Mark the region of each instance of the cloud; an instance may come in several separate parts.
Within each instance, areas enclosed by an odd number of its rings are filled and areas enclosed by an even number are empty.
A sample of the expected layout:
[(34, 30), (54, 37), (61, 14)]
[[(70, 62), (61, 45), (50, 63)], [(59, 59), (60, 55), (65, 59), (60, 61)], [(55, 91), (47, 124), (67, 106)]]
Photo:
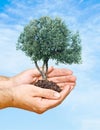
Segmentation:
[[(0, 67), (0, 75), (9, 75), (9, 76), (17, 73), (25, 69), (25, 68), (29, 68), (29, 66), (32, 67), (32, 63), (29, 58), (24, 55), (25, 54), (20, 51), (16, 51), (16, 43), (19, 35), (19, 31), (22, 30), (23, 27), (18, 25), (12, 26), (8, 27), (10, 26), (2, 25), (4, 26), (0, 25), (0, 40), (1, 38), (0, 43), (0, 62), (1, 60)], [(13, 26), (14, 28), (14, 29), (12, 28)]]
[[(30, 19), (38, 17), (42, 15), (44, 15), (57, 16), (57, 15), (62, 17), (72, 30), (79, 30), (81, 35), (82, 41), (82, 45), (83, 51), (82, 49), (83, 64), (79, 66), (79, 69), (83, 71), (90, 71), (96, 64), (98, 59), (99, 58), (94, 55), (96, 55), (95, 50), (98, 50), (99, 52), (99, 47), (98, 47), (100, 39), (99, 35), (100, 33), (100, 29), (99, 31), (100, 26), (100, 22), (99, 24), (100, 19), (100, 15), (94, 14), (92, 17), (92, 15), (85, 20), (84, 23), (80, 23), (78, 22), (79, 18), (83, 18), (80, 16), (84, 16), (85, 17), (89, 12), (95, 8), (96, 10), (98, 9), (94, 7), (99, 7), (99, 5), (100, 4), (87, 7), (83, 10), (78, 9), (74, 4), (76, 5), (76, 3), (72, 1), (65, 1), (67, 0), (61, 1), (63, 0), (55, 1), (51, 0), (49, 1), (47, 0), (43, 1), (39, 0), (38, 2), (36, 1), (34, 1), (34, 2), (30, 0), (26, 2), (24, 1), (22, 1), (18, 2), (19, 1), (15, 0), (13, 2), (12, 0), (11, 6), (6, 6), (6, 11), (0, 14), (1, 20), (2, 18), (0, 33), (1, 31), (1, 40), (3, 44), (5, 43), (12, 44), (14, 47), (17, 40), (18, 34), (20, 33), (23, 28), (23, 27)], [(11, 24), (9, 25), (7, 24), (7, 20), (9, 22), (10, 20)], [(79, 2), (83, 2), (83, 0), (82, 0)], [(14, 22), (15, 20), (15, 24)], [(2, 31), (3, 29), (3, 33)], [(13, 36), (13, 40), (12, 38)], [(8, 42), (7, 40), (8, 38)]]
[(93, 118), (95, 119), (87, 119), (82, 121), (82, 128), (79, 130), (95, 130), (93, 129), (99, 130), (100, 128), (100, 119), (96, 118), (98, 119)]
[(84, 2), (84, 0), (80, 0), (80, 3)]
[[(99, 130), (100, 126), (100, 121), (99, 114), (100, 104), (96, 101), (98, 100), (100, 96), (99, 92), (100, 92), (99, 84), (98, 83), (92, 84), (90, 81), (90, 86), (88, 89), (88, 85), (87, 83), (84, 89), (81, 81), (80, 87), (79, 84), (67, 98), (65, 102), (61, 105), (61, 110), (63, 109), (64, 112), (62, 112), (62, 116), (64, 117), (64, 120), (71, 122), (72, 127), (68, 128), (69, 129), (73, 127), (74, 127), (75, 130), (94, 130), (94, 128), (98, 130)], [(71, 115), (72, 113), (72, 117)], [(85, 86), (85, 83), (84, 84)], [(94, 86), (91, 86), (92, 85)]]

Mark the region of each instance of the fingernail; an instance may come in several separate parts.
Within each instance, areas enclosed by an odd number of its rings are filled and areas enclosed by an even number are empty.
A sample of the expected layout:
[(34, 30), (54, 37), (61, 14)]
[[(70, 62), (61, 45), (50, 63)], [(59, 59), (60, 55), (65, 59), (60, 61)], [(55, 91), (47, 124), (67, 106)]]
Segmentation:
[(60, 96), (60, 94), (56, 92), (54, 94), (55, 97), (59, 98)]
[(67, 86), (67, 90), (70, 90), (71, 88), (68, 84)]
[(73, 86), (71, 86), (70, 91), (75, 87)]

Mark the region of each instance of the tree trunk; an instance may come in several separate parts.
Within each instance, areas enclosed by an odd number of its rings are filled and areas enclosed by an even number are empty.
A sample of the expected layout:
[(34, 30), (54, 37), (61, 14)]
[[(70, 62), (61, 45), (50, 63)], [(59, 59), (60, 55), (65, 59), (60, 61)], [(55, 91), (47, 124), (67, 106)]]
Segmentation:
[(42, 70), (40, 68), (37, 63), (37, 61), (36, 61), (34, 62), (36, 67), (40, 73), (42, 77), (43, 80), (47, 80), (46, 74), (43, 66), (45, 65), (43, 63)]

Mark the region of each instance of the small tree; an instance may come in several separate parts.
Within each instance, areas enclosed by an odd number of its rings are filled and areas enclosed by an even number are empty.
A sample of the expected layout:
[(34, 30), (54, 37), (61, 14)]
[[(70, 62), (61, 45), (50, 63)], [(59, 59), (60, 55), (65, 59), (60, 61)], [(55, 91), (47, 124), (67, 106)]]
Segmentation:
[[(30, 57), (33, 62), (34, 60), (34, 62), (36, 66), (43, 78), (43, 79), (47, 79), (48, 63), (49, 60), (52, 59), (56, 61), (56, 63), (72, 64), (73, 63), (77, 64), (81, 62), (81, 47), (79, 35), (78, 33), (73, 34), (68, 28), (64, 22), (59, 18), (50, 19), (52, 18), (45, 16), (38, 19), (33, 19), (35, 20), (30, 21), (30, 23), (24, 27), (24, 31), (20, 34), (17, 45), (17, 49), (20, 49), (25, 52), (26, 55)], [(41, 70), (38, 64), (38, 61), (41, 61), (39, 60), (43, 61), (42, 69)]]

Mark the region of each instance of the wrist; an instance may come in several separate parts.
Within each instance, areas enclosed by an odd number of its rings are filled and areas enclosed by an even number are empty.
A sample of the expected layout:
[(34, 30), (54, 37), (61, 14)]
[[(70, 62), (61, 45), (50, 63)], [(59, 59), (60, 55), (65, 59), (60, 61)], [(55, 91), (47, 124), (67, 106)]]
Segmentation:
[(2, 89), (0, 86), (0, 109), (5, 108), (12, 106), (13, 100), (13, 98), (11, 88), (2, 87)]
[(0, 88), (8, 88), (13, 87), (13, 82), (10, 78), (4, 79), (6, 80), (1, 80), (1, 77), (0, 79)]
[(14, 76), (12, 77), (10, 77), (9, 80), (9, 84), (14, 87), (19, 85), (16, 77)]

